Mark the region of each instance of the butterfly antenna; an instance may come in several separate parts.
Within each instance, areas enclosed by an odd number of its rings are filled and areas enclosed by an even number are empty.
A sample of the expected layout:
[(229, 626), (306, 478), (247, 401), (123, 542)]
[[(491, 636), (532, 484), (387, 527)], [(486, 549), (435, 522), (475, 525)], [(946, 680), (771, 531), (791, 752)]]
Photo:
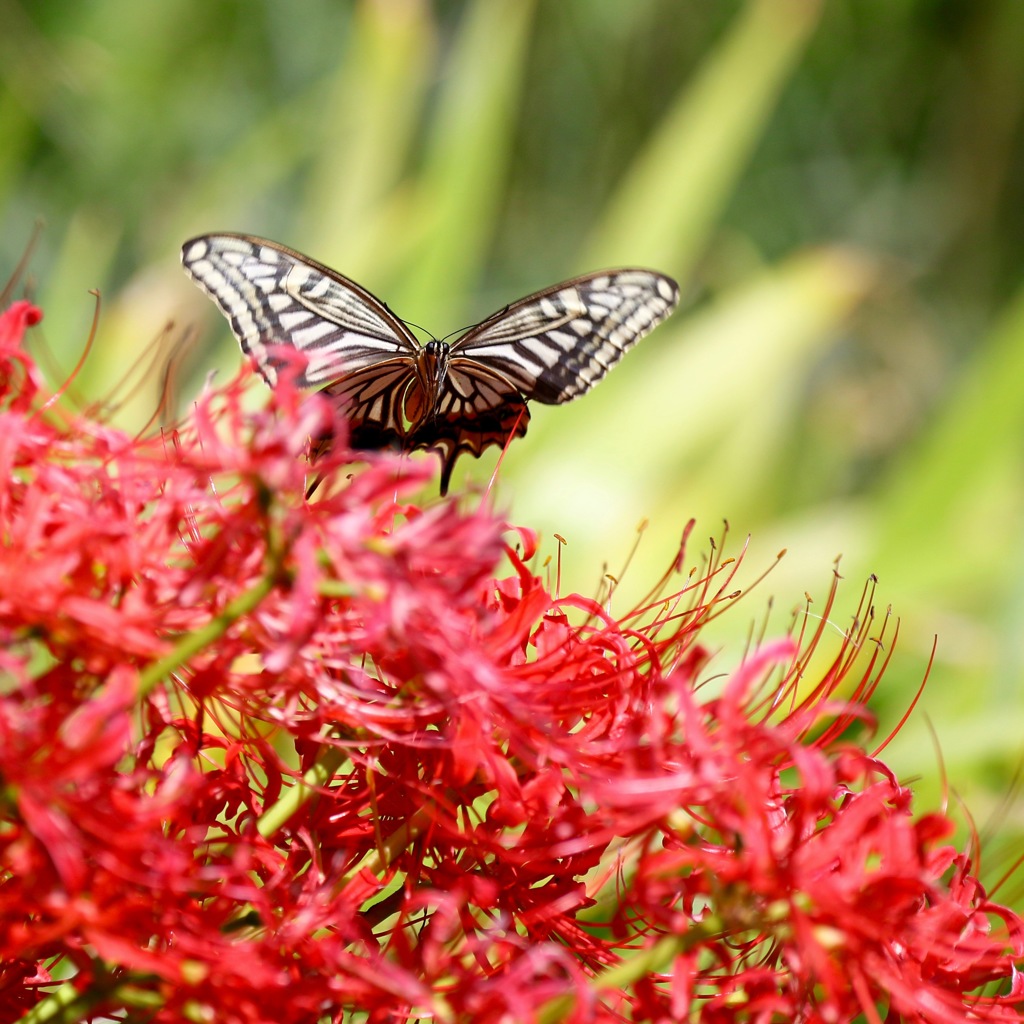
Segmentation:
[(429, 330), (414, 322), (403, 318), (397, 317), (397, 314), (392, 314), (406, 326), (410, 328), (414, 328), (432, 340), (437, 340)]
[(511, 307), (509, 304), (480, 321), (466, 325), (461, 328), (451, 331), (438, 340), (442, 342), (455, 335), (461, 335), (502, 317), (508, 312)]

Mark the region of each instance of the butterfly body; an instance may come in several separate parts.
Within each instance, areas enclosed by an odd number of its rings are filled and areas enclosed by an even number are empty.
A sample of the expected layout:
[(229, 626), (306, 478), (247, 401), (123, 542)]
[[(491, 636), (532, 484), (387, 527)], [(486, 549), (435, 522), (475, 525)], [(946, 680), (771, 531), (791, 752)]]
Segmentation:
[(448, 385), (448, 378), (450, 355), (450, 347), (446, 342), (432, 339), (420, 351), (417, 357), (417, 374), (420, 386), (427, 397), (426, 406), (430, 411), (430, 418), (436, 418), (443, 395), (444, 388)]
[(270, 386), (276, 385), (280, 364), (274, 346), (293, 347), (308, 358), (299, 383), (336, 397), (348, 414), (351, 444), (357, 448), (439, 449), (442, 456), (441, 492), (445, 494), (455, 460), (462, 451), (477, 457), (488, 447), (525, 434), (529, 418), (527, 400), (560, 405), (593, 387), (630, 346), (670, 314), (678, 300), (678, 287), (668, 276), (640, 269), (606, 271), (579, 277), (521, 299), (474, 327), (452, 343), (433, 339), (422, 345), (405, 323), (363, 287), (325, 266), (276, 243), (245, 235), (217, 234), (197, 237), (184, 244), (181, 259), (188, 274), (220, 305), (244, 351), (252, 357)]

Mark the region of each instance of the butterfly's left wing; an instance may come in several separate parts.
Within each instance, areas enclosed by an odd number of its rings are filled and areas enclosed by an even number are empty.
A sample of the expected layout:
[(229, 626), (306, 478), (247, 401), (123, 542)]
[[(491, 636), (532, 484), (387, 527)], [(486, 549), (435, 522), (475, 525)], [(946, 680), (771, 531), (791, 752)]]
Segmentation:
[(557, 405), (571, 400), (595, 385), (629, 348), (671, 314), (679, 300), (679, 288), (674, 280), (653, 270), (621, 269), (588, 274), (553, 286), (522, 299), (466, 333), (452, 347), (452, 355), (473, 360), (505, 378), (527, 399)]
[(305, 372), (296, 382), (301, 386), (322, 388), (342, 377), (385, 360), (400, 358), (408, 360), (410, 369), (420, 346), (408, 328), (378, 299), (355, 282), (320, 263), (276, 243), (248, 235), (216, 234), (195, 237), (184, 244), (181, 258), (186, 272), (219, 304), (244, 352), (252, 356), (270, 386), (276, 384), (281, 360), (274, 358), (273, 345), (292, 347), (307, 357)]

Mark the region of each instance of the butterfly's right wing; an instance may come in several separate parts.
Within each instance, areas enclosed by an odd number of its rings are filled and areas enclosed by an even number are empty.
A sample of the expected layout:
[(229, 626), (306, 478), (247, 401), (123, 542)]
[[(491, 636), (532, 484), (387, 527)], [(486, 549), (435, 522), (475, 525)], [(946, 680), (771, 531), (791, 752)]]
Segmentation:
[(410, 374), (419, 345), (409, 329), (378, 299), (352, 280), (284, 246), (248, 235), (214, 234), (196, 237), (183, 244), (181, 260), (187, 273), (212, 297), (226, 317), (244, 352), (252, 357), (270, 386), (276, 384), (281, 361), (273, 354), (273, 345), (290, 346), (307, 357), (306, 369), (296, 382), (301, 386), (323, 388), (343, 377), (385, 361), (405, 364)]
[(446, 387), (442, 390), (434, 416), (417, 416), (418, 384), (410, 388), (409, 418), (418, 424), (406, 443), (410, 449), (426, 447), (438, 450), (442, 463), (440, 490), (442, 496), (447, 493), (451, 473), (457, 457), (464, 452), (478, 458), (491, 445), (504, 446), (513, 438), (525, 435), (530, 417), (526, 404), (516, 387), (501, 375), (471, 359), (455, 357), (451, 359)]
[(596, 385), (633, 345), (671, 314), (679, 300), (679, 287), (673, 279), (658, 272), (637, 268), (623, 268), (582, 275), (525, 297), (468, 331), (451, 346), (452, 356), (472, 359), (510, 381), (526, 399), (556, 405), (572, 400)]

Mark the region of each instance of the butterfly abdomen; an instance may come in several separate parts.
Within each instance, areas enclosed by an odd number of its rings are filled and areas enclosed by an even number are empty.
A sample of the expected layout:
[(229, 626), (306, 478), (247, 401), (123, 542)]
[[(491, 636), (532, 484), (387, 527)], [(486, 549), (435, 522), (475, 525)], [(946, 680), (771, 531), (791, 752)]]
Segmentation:
[(433, 339), (423, 346), (417, 358), (417, 375), (426, 399), (424, 415), (433, 418), (438, 414), (444, 390), (449, 384), (448, 377), (450, 354), (450, 347), (446, 342)]

